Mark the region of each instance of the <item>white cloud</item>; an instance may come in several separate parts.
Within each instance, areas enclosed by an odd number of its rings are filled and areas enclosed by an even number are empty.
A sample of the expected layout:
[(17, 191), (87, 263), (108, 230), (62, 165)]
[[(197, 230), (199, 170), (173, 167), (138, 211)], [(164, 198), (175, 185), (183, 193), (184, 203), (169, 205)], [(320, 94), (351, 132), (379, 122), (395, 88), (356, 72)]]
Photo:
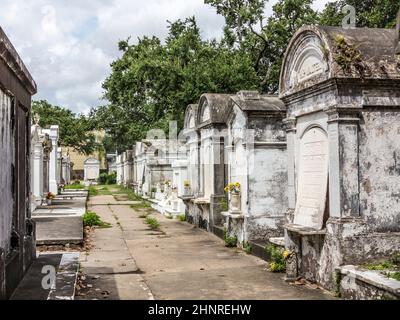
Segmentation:
[[(87, 112), (90, 107), (106, 103), (99, 99), (102, 95), (101, 84), (110, 72), (109, 64), (119, 56), (117, 42), (130, 36), (133, 41), (144, 35), (154, 35), (164, 38), (167, 32), (167, 20), (173, 21), (177, 19), (195, 15), (198, 20), (199, 26), (205, 38), (221, 37), (222, 32), (223, 18), (215, 13), (214, 9), (204, 4), (202, 0), (92, 0), (66, 0), (62, 1), (40, 0), (0, 0), (0, 24), (15, 46), (37, 83), (39, 92), (34, 99), (47, 99), (52, 103), (68, 107), (77, 112)], [(317, 0), (315, 7), (322, 8), (326, 0)], [(270, 5), (277, 1), (273, 0)]]

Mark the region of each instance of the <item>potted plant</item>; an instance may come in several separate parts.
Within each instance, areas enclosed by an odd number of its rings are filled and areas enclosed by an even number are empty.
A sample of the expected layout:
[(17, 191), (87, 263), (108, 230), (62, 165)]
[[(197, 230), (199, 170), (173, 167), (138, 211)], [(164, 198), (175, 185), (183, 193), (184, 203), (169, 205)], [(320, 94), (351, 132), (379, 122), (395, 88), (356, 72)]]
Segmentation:
[(241, 186), (239, 182), (235, 182), (237, 183), (229, 183), (225, 188), (225, 192), (229, 192), (230, 196), (230, 211), (234, 213), (236, 212), (236, 213), (241, 211), (241, 199), (240, 194), (241, 190)]
[(185, 196), (189, 196), (190, 194), (190, 182), (187, 180), (185, 180), (184, 183), (184, 194)]
[(46, 201), (47, 205), (51, 205), (52, 204), (52, 200), (56, 197), (55, 196), (53, 193), (49, 192), (48, 192), (46, 196)]

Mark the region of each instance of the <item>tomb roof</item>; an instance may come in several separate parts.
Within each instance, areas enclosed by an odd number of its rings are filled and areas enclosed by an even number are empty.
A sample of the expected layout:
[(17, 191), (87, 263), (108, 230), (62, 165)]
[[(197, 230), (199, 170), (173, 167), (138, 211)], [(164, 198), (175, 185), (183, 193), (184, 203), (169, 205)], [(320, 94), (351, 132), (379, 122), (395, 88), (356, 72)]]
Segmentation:
[(232, 101), (243, 111), (285, 111), (286, 107), (282, 101), (275, 95), (261, 95), (256, 91), (240, 91), (235, 95), (231, 97)]
[(205, 126), (209, 124), (224, 124), (226, 120), (226, 115), (231, 107), (229, 102), (231, 97), (231, 94), (225, 94), (205, 93), (200, 97), (198, 110), (197, 117), (197, 125), (201, 126)]
[(192, 129), (196, 127), (197, 127), (197, 120), (198, 104), (189, 104), (186, 109), (185, 113), (184, 128), (187, 129)]
[(29, 93), (32, 95), (37, 92), (37, 86), (31, 75), (14, 47), (10, 41), (1, 27), (0, 28), (0, 60), (3, 60), (4, 62), (12, 71), (21, 82)]
[(304, 26), (297, 31), (291, 40), (285, 53), (280, 82), (280, 95), (286, 95), (332, 78), (340, 79), (400, 79), (400, 59), (395, 53), (395, 46), (399, 40), (394, 29), (361, 28), (347, 29), (336, 27), (311, 25), (313, 26)]

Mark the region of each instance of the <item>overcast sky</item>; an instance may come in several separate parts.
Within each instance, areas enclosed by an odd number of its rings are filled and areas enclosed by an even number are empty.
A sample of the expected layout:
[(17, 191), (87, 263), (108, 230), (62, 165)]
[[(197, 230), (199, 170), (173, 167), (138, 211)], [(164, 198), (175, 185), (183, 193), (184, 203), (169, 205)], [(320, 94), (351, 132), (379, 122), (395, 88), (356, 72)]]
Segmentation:
[[(203, 0), (0, 0), (0, 25), (13, 43), (38, 85), (38, 93), (33, 99), (47, 99), (50, 103), (68, 107), (75, 112), (87, 112), (91, 107), (107, 103), (99, 99), (102, 95), (101, 84), (110, 72), (110, 63), (119, 56), (117, 42), (132, 36), (131, 42), (144, 35), (155, 35), (163, 38), (166, 34), (166, 22), (194, 15), (197, 19), (204, 38), (220, 37), (224, 20), (209, 6), (204, 4)], [(321, 9), (329, 0), (315, 0), (314, 9)], [(277, 0), (271, 0), (265, 11), (270, 14), (272, 5)]]

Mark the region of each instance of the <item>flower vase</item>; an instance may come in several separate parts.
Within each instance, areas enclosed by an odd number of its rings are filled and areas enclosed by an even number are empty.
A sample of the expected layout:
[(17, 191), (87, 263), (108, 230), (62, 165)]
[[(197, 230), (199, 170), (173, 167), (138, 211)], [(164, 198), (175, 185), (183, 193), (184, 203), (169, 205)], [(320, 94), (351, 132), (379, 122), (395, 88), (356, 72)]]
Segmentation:
[(241, 198), (240, 193), (231, 193), (230, 196), (230, 211), (233, 213), (240, 213), (241, 211)]
[(190, 196), (190, 191), (191, 193), (190, 186), (185, 186), (184, 189), (184, 196)]

